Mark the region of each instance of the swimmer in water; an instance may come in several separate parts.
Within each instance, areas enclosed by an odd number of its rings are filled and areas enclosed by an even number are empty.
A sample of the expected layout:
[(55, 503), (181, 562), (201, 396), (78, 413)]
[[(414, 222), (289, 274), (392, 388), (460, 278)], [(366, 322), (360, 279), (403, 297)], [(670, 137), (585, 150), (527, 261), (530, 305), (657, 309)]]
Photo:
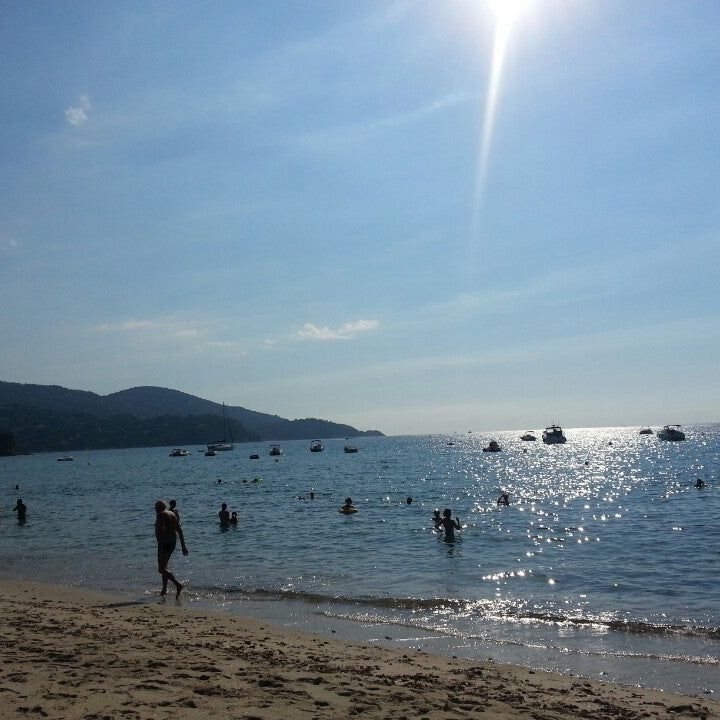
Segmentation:
[(433, 513), (433, 519), (434, 525), (436, 530), (441, 528), (442, 524), (442, 520), (441, 513), (439, 509), (435, 509)]
[(498, 499), (497, 500), (497, 505), (500, 506), (509, 506), (510, 502), (508, 493), (502, 493)]
[(706, 487), (706, 483), (701, 478), (697, 478), (695, 485), (695, 488), (700, 489), (702, 489)]
[(341, 512), (346, 513), (351, 513), (356, 511), (356, 508), (353, 506), (352, 499), (349, 497), (345, 499), (345, 503), (341, 508)]
[(220, 524), (223, 529), (229, 526), (230, 520), (230, 514), (227, 508), (227, 504), (222, 502), (221, 509), (218, 514), (220, 520)]
[(26, 519), (27, 507), (19, 497), (16, 505), (13, 509), (13, 511), (18, 513), (18, 522), (24, 523)]
[(234, 525), (234, 526), (238, 525), (238, 516), (236, 511), (233, 511), (230, 518), (229, 523), (230, 525)]
[(454, 539), (454, 531), (462, 528), (457, 518), (451, 518), (451, 509), (447, 508), (443, 511), (443, 516), (441, 520), (441, 526), (444, 528), (445, 538), (449, 540)]

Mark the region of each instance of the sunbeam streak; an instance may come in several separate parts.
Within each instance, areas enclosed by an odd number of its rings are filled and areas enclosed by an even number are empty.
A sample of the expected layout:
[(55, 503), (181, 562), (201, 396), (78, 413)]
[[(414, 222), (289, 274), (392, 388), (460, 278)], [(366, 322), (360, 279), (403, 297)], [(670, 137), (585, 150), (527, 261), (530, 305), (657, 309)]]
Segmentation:
[(477, 238), (480, 228), (480, 218), (488, 172), (489, 161), (497, 114), (504, 67), (509, 39), (514, 25), (528, 5), (528, 0), (488, 0), (496, 17), (489, 79), (483, 120), (477, 172), (475, 200), (475, 214), (473, 232), (473, 237)]

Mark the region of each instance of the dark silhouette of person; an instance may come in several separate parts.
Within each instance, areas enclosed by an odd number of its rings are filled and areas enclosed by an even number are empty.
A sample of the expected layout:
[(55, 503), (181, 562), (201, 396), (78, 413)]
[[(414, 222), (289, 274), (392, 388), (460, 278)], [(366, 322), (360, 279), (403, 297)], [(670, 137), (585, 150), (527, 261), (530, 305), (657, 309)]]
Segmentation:
[(22, 523), (26, 521), (27, 506), (23, 503), (22, 499), (18, 498), (16, 506), (13, 509), (13, 511), (18, 513), (18, 521)]
[(443, 516), (441, 520), (441, 524), (444, 530), (445, 538), (449, 540), (454, 539), (454, 531), (461, 529), (461, 526), (459, 520), (451, 517), (451, 509), (447, 508), (443, 511)]
[(155, 532), (158, 545), (158, 571), (162, 576), (162, 587), (160, 595), (166, 596), (168, 580), (176, 586), (176, 598), (181, 594), (183, 586), (168, 569), (168, 563), (176, 545), (176, 537), (179, 537), (183, 555), (188, 555), (189, 551), (185, 543), (184, 537), (180, 523), (176, 515), (168, 509), (164, 501), (158, 500), (155, 504), (156, 515)]

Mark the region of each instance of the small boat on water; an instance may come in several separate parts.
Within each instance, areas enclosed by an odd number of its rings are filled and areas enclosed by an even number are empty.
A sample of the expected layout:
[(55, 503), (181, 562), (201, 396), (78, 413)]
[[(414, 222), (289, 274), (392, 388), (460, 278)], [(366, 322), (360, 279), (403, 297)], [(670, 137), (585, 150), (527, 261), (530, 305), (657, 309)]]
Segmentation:
[(522, 435), (520, 439), (523, 441), (536, 441), (536, 436), (530, 431), (528, 431)]
[(67, 455), (64, 456), (59, 458), (57, 458), (57, 461), (65, 462), (68, 461), (74, 461), (74, 457)]
[(347, 445), (345, 446), (344, 447), (344, 453), (357, 453), (359, 449), (355, 446)]
[(681, 425), (665, 425), (657, 434), (658, 439), (666, 441), (684, 441), (686, 438), (685, 434), (681, 429)]
[(496, 440), (491, 440), (487, 447), (483, 448), (483, 452), (500, 452), (501, 448), (499, 444)]
[(282, 450), (279, 445), (274, 444), (270, 446), (269, 455), (272, 456), (278, 456), (282, 455)]
[(566, 438), (561, 427), (556, 424), (553, 424), (545, 429), (542, 435), (542, 441), (547, 444), (562, 444), (566, 442)]
[(320, 440), (313, 440), (309, 448), (310, 452), (322, 452), (324, 448), (323, 445)]
[(217, 451), (208, 447), (204, 454), (208, 457), (216, 456), (217, 455)]
[(260, 458), (259, 454), (251, 454), (249, 457), (249, 459), (254, 460), (256, 460)]
[(188, 450), (180, 448), (176, 448), (168, 455), (171, 457), (186, 457), (190, 455), (191, 454)]
[(642, 435), (648, 435), (653, 434), (653, 430), (648, 427), (644, 427), (640, 429), (639, 434)]

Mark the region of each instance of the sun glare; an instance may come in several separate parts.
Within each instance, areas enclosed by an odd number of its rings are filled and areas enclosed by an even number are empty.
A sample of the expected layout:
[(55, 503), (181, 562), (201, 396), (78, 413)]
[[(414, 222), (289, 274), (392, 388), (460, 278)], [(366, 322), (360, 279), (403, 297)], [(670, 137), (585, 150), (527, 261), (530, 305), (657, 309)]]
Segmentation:
[(513, 27), (527, 11), (532, 0), (483, 0), (495, 18), (492, 55), (490, 65), (490, 72), (486, 94), (478, 166), (476, 200), (476, 225), (478, 225), (483, 192), (486, 183), (489, 158), (497, 113), (502, 78), (508, 43)]
[(527, 10), (531, 0), (485, 0), (496, 20), (497, 28), (510, 28)]

